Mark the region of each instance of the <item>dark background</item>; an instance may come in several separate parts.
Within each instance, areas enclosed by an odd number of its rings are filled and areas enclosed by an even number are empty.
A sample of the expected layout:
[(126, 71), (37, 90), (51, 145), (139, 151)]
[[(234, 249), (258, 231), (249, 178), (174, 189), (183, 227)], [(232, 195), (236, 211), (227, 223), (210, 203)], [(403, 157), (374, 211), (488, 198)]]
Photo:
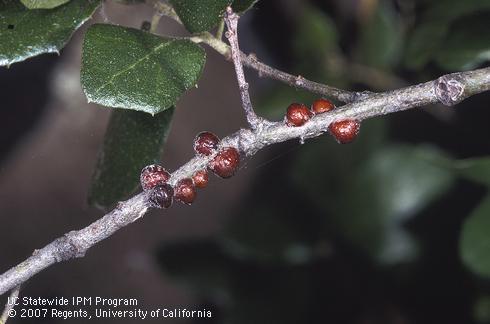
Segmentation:
[[(190, 207), (177, 204), (170, 210), (154, 211), (89, 251), (85, 258), (55, 265), (39, 274), (23, 287), (21, 296), (46, 297), (96, 296), (137, 298), (142, 309), (164, 308), (211, 309), (214, 315), (207, 323), (488, 323), (490, 315), (485, 299), (489, 282), (472, 274), (461, 262), (458, 245), (462, 223), (486, 193), (485, 187), (455, 176), (428, 163), (426, 156), (439, 155), (459, 159), (490, 154), (489, 101), (489, 93), (472, 97), (456, 107), (426, 107), (364, 122), (358, 142), (342, 147), (326, 135), (302, 144), (290, 142), (270, 147), (242, 165), (240, 172), (230, 181), (213, 178), (207, 190), (200, 191), (197, 201)], [(2, 272), (65, 232), (84, 227), (104, 214), (85, 203), (95, 160), (103, 137), (110, 110), (86, 103), (79, 84), (80, 49), (85, 27), (78, 31), (61, 56), (45, 55), (0, 70), (1, 115), (0, 158), (0, 263)], [(428, 80), (452, 71), (434, 60), (416, 67), (406, 63), (410, 35), (436, 1), (339, 1), (263, 0), (240, 21), (241, 45), (245, 52), (255, 52), (260, 59), (276, 67), (315, 80), (355, 90), (385, 90)], [(207, 47), (208, 59), (199, 87), (180, 99), (162, 161), (171, 171), (192, 157), (192, 139), (201, 130), (210, 130), (222, 137), (245, 126), (232, 65)], [(310, 102), (316, 97), (264, 79), (249, 70), (252, 98), (259, 112), (277, 121), (291, 101)], [(153, 13), (145, 6), (128, 7), (107, 2), (94, 19), (136, 27)], [(164, 18), (158, 31), (164, 34), (183, 34), (182, 28)], [(83, 320), (46, 319), (46, 323), (70, 323)], [(488, 12), (476, 12), (471, 20), (486, 19)], [(167, 319), (167, 323), (193, 323), (188, 319)]]

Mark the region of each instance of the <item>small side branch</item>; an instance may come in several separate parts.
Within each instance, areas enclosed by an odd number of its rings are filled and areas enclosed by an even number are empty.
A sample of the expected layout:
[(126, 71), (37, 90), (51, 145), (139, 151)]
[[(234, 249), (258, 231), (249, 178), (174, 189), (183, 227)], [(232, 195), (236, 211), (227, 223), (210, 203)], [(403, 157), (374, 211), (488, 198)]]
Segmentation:
[(15, 301), (16, 301), (19, 295), (21, 286), (19, 285), (12, 290), (10, 296), (9, 296), (3, 312), (1, 316), (0, 317), (0, 324), (5, 324), (9, 318), (15, 316), (14, 309), (15, 305)]
[(299, 75), (297, 76), (292, 75), (274, 68), (258, 60), (256, 56), (252, 54), (247, 55), (241, 52), (241, 59), (244, 65), (257, 71), (260, 77), (267, 77), (279, 81), (296, 88), (306, 90), (313, 93), (319, 94), (328, 98), (334, 98), (344, 103), (348, 103), (364, 99), (375, 93), (369, 92), (370, 91), (358, 92), (353, 92), (340, 89), (309, 80)]
[(227, 37), (231, 46), (231, 55), (235, 68), (243, 107), (246, 115), (247, 121), (252, 129), (257, 129), (259, 125), (260, 121), (253, 108), (248, 90), (250, 85), (246, 82), (241, 59), (241, 53), (239, 48), (238, 33), (238, 21), (240, 17), (232, 11), (231, 5), (226, 9), (225, 20), (227, 27), (226, 37)]

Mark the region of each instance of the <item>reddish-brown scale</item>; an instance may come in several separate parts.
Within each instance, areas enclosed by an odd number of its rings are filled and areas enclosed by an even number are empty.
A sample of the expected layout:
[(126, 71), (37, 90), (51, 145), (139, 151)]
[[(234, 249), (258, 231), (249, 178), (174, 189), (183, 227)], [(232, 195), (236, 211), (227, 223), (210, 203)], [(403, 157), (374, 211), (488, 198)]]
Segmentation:
[(312, 103), (311, 110), (314, 112), (312, 113), (319, 114), (324, 113), (332, 110), (336, 107), (335, 106), (332, 102), (328, 100), (323, 98), (319, 98)]
[(168, 208), (172, 205), (174, 192), (173, 188), (169, 184), (165, 183), (165, 184), (157, 186), (150, 190), (148, 198), (151, 206), (157, 208)]
[(337, 121), (331, 123), (328, 128), (329, 132), (333, 135), (337, 142), (341, 144), (346, 144), (352, 142), (357, 136), (359, 132), (360, 128), (360, 124), (357, 120), (348, 119), (346, 120)]
[(210, 132), (200, 132), (196, 137), (194, 141), (194, 149), (197, 154), (201, 154), (207, 156), (213, 154), (214, 152), (217, 148), (220, 140), (219, 139), (216, 135)]
[(183, 203), (190, 205), (195, 200), (196, 194), (196, 190), (192, 179), (188, 178), (187, 178), (180, 180), (176, 185), (174, 190), (174, 194), (175, 198)]
[(308, 107), (303, 104), (296, 103), (292, 103), (287, 109), (286, 118), (286, 124), (290, 126), (294, 126), (296, 127), (304, 125), (311, 117), (312, 113)]
[(205, 170), (199, 170), (194, 174), (192, 180), (193, 178), (194, 183), (197, 188), (204, 188), (207, 186), (209, 178), (208, 176), (208, 172)]
[(140, 176), (140, 181), (142, 188), (146, 191), (151, 189), (158, 185), (161, 185), (165, 183), (169, 180), (170, 176), (169, 172), (159, 165), (148, 165), (142, 169)]
[(222, 178), (228, 178), (234, 175), (239, 166), (240, 160), (240, 154), (235, 148), (231, 147), (227, 147), (222, 149), (214, 158), (209, 164), (208, 167), (217, 175)]

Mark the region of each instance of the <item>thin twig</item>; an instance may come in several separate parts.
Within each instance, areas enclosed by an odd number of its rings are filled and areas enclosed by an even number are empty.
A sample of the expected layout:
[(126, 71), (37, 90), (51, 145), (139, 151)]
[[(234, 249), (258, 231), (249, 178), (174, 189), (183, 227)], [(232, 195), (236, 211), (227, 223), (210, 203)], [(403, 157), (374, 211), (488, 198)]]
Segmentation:
[(15, 304), (16, 306), (16, 301), (19, 295), (21, 286), (19, 285), (12, 290), (10, 296), (9, 296), (3, 312), (1, 316), (0, 317), (0, 324), (5, 324), (10, 317), (14, 317), (15, 315), (14, 310)]
[[(401, 89), (373, 95), (361, 101), (351, 103), (327, 113), (316, 115), (303, 126), (299, 127), (290, 127), (281, 122), (271, 123), (258, 131), (253, 131), (249, 129), (242, 129), (222, 140), (220, 146), (235, 147), (245, 156), (252, 156), (259, 150), (270, 145), (293, 139), (304, 139), (318, 136), (326, 132), (330, 123), (337, 120), (354, 119), (361, 121), (365, 119), (405, 110), (438, 102), (448, 106), (455, 105), (467, 97), (490, 90), (490, 67), (478, 70), (445, 75), (435, 80)], [(27, 281), (36, 274), (58, 262), (84, 256), (87, 250), (99, 242), (111, 236), (118, 230), (130, 224), (143, 216), (148, 208), (147, 197), (145, 193), (141, 193), (126, 201), (119, 203), (118, 207), (97, 221), (78, 231), (72, 231), (55, 240), (43, 248), (35, 251), (31, 257), (4, 273), (0, 277), (0, 295)], [(179, 180), (191, 177), (196, 171), (205, 169), (210, 161), (215, 156), (196, 156), (173, 173), (169, 181), (170, 185), (175, 185)]]
[(313, 93), (319, 94), (326, 97), (333, 98), (345, 103), (348, 103), (360, 100), (366, 98), (374, 93), (368, 91), (362, 92), (353, 92), (344, 90), (309, 80), (300, 75), (296, 76), (287, 73), (279, 70), (259, 61), (256, 56), (252, 54), (248, 55), (241, 53), (241, 58), (244, 65), (257, 71), (260, 77), (267, 77), (279, 81), (296, 88), (306, 90)]
[(231, 55), (235, 68), (236, 73), (243, 107), (245, 111), (247, 121), (252, 129), (256, 129), (259, 127), (260, 121), (253, 108), (248, 90), (250, 85), (246, 81), (241, 60), (238, 37), (238, 27), (239, 15), (235, 14), (230, 6), (226, 8), (225, 21), (228, 29), (225, 34), (231, 46)]

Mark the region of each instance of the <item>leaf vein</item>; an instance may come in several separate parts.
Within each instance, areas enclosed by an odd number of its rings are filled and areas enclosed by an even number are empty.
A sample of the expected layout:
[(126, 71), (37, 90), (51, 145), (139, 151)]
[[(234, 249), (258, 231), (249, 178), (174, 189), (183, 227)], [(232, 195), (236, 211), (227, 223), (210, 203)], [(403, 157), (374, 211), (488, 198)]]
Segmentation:
[(135, 68), (145, 60), (147, 59), (160, 50), (165, 47), (172, 43), (170, 40), (169, 42), (163, 43), (156, 46), (147, 54), (141, 57), (141, 58), (130, 64), (121, 70), (110, 77), (108, 81), (103, 84), (94, 91), (94, 95), (98, 95), (100, 91), (106, 87), (111, 84), (113, 84), (116, 79), (116, 78), (129, 71)]

